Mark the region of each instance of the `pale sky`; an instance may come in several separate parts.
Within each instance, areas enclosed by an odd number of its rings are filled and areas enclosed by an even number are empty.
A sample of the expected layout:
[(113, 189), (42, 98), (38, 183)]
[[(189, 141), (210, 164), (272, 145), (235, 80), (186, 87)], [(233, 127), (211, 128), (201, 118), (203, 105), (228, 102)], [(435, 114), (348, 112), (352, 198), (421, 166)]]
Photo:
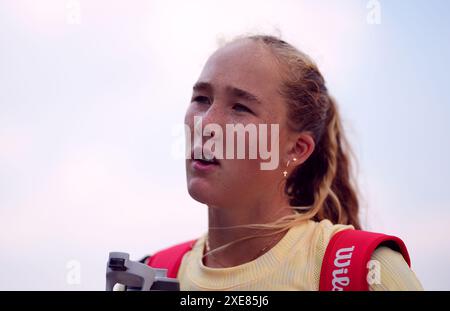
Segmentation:
[[(173, 155), (181, 140), (176, 131), (182, 123), (192, 88), (207, 58), (222, 41), (251, 31), (280, 35), (315, 59), (342, 111), (349, 137), (359, 160), (359, 182), (364, 199), (363, 223), (366, 229), (398, 235), (407, 243), (412, 259), (412, 266), (425, 288), (450, 290), (450, 210), (450, 193), (447, 189), (450, 167), (448, 75), (450, 71), (450, 22), (447, 16), (449, 1), (380, 1), (381, 17), (379, 25), (367, 23), (369, 0), (328, 1), (256, 1), (212, 1), (0, 0), (0, 267), (0, 289), (53, 290), (103, 290), (107, 257), (110, 251), (127, 251), (136, 259), (167, 246), (197, 237), (207, 230), (207, 208), (190, 198), (186, 190), (184, 160)], [(67, 280), (73, 263), (79, 264), (81, 278), (76, 285)]]

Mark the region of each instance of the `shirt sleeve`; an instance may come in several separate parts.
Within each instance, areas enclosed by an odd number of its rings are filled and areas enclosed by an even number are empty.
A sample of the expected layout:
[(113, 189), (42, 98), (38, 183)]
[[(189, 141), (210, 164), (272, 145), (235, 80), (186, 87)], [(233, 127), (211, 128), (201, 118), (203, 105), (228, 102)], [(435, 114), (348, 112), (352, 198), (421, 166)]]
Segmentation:
[(420, 282), (403, 257), (401, 253), (397, 252), (386, 246), (381, 246), (375, 250), (371, 257), (373, 264), (369, 269), (369, 275), (371, 275), (369, 286), (369, 291), (422, 291), (424, 290)]

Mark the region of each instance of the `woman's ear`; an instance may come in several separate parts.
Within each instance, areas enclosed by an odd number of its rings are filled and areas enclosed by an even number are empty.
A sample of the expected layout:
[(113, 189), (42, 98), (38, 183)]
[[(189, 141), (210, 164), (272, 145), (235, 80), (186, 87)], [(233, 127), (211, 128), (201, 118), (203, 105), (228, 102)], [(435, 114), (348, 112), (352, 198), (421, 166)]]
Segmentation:
[(293, 134), (293, 138), (290, 149), (288, 152), (288, 160), (292, 161), (295, 157), (295, 162), (297, 165), (305, 162), (310, 156), (313, 152), (315, 148), (315, 143), (311, 133), (309, 132), (303, 132), (299, 133)]

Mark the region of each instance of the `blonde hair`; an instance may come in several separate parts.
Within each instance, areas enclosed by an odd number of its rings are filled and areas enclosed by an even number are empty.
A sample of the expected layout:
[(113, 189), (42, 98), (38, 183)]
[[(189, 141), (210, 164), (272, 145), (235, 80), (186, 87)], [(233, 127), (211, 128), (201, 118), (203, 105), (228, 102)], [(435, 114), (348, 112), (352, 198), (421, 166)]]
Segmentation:
[(274, 235), (285, 231), (303, 222), (311, 219), (317, 221), (327, 219), (336, 224), (351, 224), (357, 229), (361, 228), (358, 215), (359, 209), (356, 184), (352, 175), (350, 159), (354, 157), (344, 134), (336, 101), (329, 95), (324, 79), (316, 65), (308, 56), (291, 45), (277, 37), (265, 35), (252, 35), (237, 38), (233, 41), (247, 39), (261, 44), (271, 52), (278, 64), (282, 78), (280, 92), (285, 99), (288, 106), (288, 126), (295, 131), (307, 131), (312, 133), (316, 146), (310, 157), (302, 164), (297, 166), (287, 178), (284, 189), (294, 213), (283, 217), (271, 223), (261, 224), (249, 224), (229, 227), (209, 228), (214, 229), (249, 228), (278, 230), (260, 235), (251, 235), (228, 243), (206, 253), (205, 256), (243, 240), (258, 237)]

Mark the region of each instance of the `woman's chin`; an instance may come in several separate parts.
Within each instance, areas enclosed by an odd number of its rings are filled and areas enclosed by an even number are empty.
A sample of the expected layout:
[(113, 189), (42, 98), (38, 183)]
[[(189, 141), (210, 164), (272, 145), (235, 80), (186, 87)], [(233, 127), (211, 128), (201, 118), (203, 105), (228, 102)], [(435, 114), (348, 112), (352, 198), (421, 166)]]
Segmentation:
[(200, 179), (194, 178), (188, 181), (188, 192), (193, 199), (201, 203), (208, 204), (214, 202), (214, 199), (217, 188), (214, 188), (208, 181)]

